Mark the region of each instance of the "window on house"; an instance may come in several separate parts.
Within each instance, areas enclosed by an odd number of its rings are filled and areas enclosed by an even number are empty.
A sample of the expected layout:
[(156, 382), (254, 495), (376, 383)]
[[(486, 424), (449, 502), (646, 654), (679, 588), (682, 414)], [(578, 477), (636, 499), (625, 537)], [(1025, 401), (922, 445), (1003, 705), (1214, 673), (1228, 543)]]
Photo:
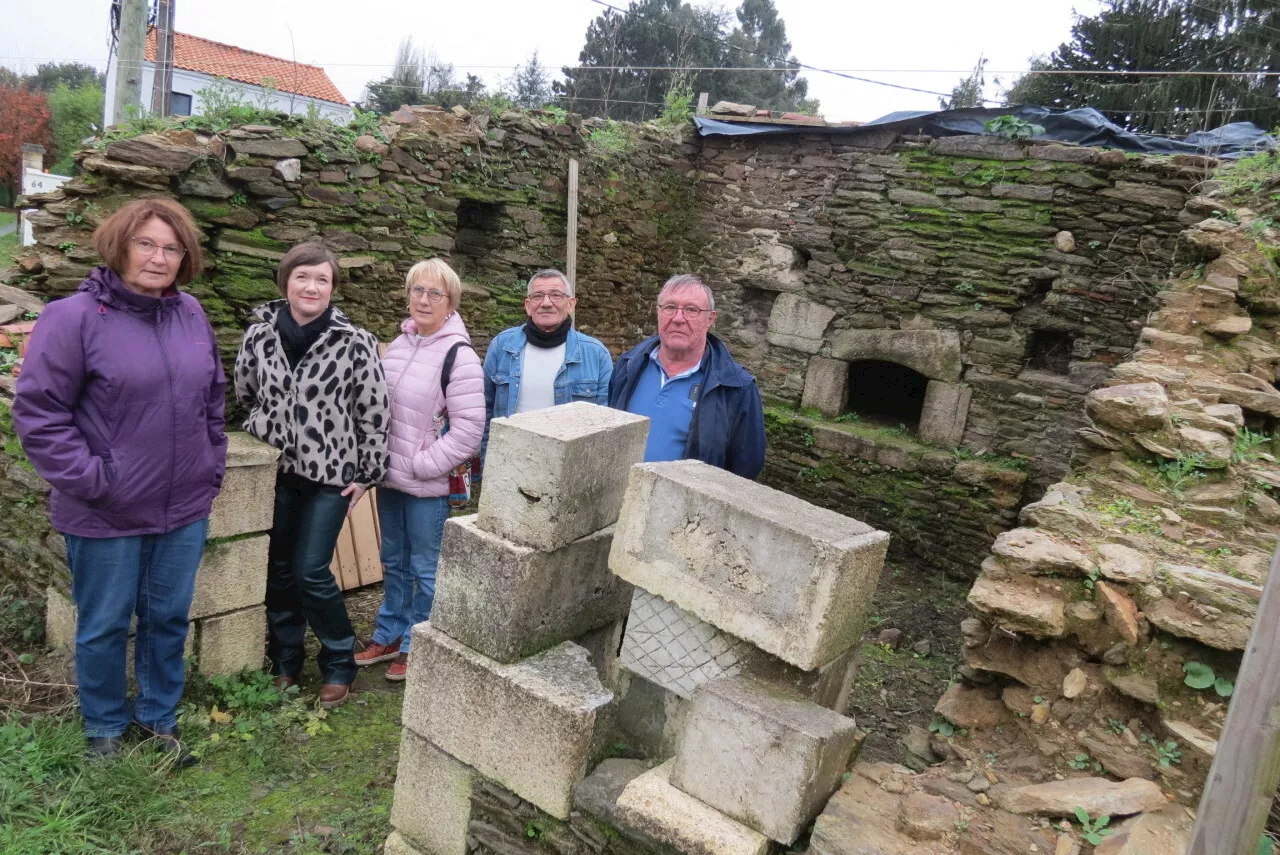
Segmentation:
[(1068, 332), (1036, 329), (1031, 332), (1028, 368), (1064, 375), (1068, 374), (1073, 348), (1073, 338)]
[(847, 411), (856, 413), (867, 421), (888, 426), (904, 426), (915, 433), (918, 429), (928, 382), (927, 377), (911, 369), (892, 362), (874, 360), (852, 361), (849, 366)]
[(170, 114), (176, 116), (188, 116), (192, 115), (192, 95), (175, 92), (170, 92)]

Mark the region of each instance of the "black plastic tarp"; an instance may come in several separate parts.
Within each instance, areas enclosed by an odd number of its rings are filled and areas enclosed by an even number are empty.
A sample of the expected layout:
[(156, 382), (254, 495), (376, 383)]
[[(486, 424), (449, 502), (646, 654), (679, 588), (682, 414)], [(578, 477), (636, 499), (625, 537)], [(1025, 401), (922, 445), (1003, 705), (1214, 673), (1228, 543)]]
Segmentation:
[(844, 135), (882, 135), (886, 130), (904, 134), (923, 134), (936, 137), (984, 133), (984, 122), (1004, 115), (1012, 115), (1043, 127), (1046, 131), (1035, 138), (1137, 152), (1205, 154), (1229, 158), (1276, 148), (1276, 140), (1264, 130), (1248, 122), (1232, 123), (1213, 130), (1193, 133), (1180, 140), (1161, 136), (1128, 132), (1091, 107), (1059, 112), (1032, 106), (1017, 106), (1004, 108), (974, 108), (929, 112), (895, 112), (859, 126), (814, 126), (781, 124), (725, 122), (700, 116), (694, 118), (701, 136), (826, 133)]

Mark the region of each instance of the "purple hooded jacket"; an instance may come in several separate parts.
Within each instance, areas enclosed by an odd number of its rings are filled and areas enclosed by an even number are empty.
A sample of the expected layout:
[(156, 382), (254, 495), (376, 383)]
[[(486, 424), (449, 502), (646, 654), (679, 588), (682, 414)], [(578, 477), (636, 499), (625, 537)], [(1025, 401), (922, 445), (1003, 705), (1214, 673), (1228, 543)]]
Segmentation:
[(51, 513), (54, 528), (66, 534), (98, 538), (166, 533), (208, 516), (224, 475), (227, 439), (224, 432), (225, 380), (212, 329), (197, 299), (174, 289), (158, 300), (129, 291), (114, 271), (97, 266), (72, 296), (48, 304), (35, 326), (17, 384), (12, 421), (26, 453), (38, 473), (52, 484)]

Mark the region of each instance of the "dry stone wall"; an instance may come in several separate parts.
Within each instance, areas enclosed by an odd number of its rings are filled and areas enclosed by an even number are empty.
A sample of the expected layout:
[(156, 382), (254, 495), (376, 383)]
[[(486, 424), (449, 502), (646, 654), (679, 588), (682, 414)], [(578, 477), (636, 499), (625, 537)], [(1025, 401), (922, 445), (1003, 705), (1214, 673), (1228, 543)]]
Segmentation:
[[(1240, 210), (1241, 225), (1210, 217), (1183, 235), (1203, 263), (1167, 286), (1132, 358), (1115, 367), (1105, 386), (1088, 394), (1081, 437), (1088, 447), (1067, 479), (1020, 513), (1022, 526), (998, 537), (968, 598), (974, 615), (964, 622), (965, 678), (940, 701), (937, 711), (959, 726), (982, 731), (1014, 725), (1047, 761), (1157, 781), (1186, 804), (1193, 804), (1208, 773), (1280, 531), (1280, 474), (1275, 437), (1280, 416), (1277, 273), (1269, 254), (1277, 239), (1268, 221)], [(1228, 210), (1215, 199), (1194, 199), (1187, 211)]]
[(818, 134), (802, 137), (709, 138), (698, 157), (700, 215), (706, 243), (698, 257), (718, 292), (721, 326), (737, 354), (755, 370), (765, 392), (836, 416), (845, 408), (848, 362), (876, 359), (908, 367), (931, 381), (927, 397), (939, 411), (922, 419), (920, 436), (943, 446), (1026, 458), (1040, 487), (1064, 472), (1077, 440), (1083, 395), (1129, 353), (1175, 256), (1187, 189), (1205, 177), (1209, 162), (1196, 158), (1146, 158), (1071, 146), (1018, 144), (991, 137), (879, 140)]

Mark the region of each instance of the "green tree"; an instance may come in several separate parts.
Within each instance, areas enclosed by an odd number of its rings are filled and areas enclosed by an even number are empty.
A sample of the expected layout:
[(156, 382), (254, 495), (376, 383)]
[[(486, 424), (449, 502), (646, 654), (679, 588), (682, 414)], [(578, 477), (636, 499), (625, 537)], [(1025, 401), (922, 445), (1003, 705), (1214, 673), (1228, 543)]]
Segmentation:
[[(1032, 71), (1018, 80), (1006, 95), (1006, 102), (1064, 109), (1088, 106), (1098, 109), (1118, 124), (1137, 131), (1179, 135), (1236, 121), (1251, 121), (1267, 129), (1280, 122), (1280, 80), (1262, 73), (1280, 71), (1280, 5), (1273, 0), (1107, 0), (1096, 16), (1077, 16), (1070, 38), (1049, 56), (1031, 59)], [(1098, 72), (1161, 71), (1169, 74), (1123, 76)], [(1243, 72), (1247, 73), (1221, 76), (1189, 75), (1176, 72)], [(1045, 71), (1072, 72), (1067, 74), (1036, 73)]]
[(74, 62), (49, 62), (38, 65), (35, 73), (25, 78), (26, 85), (33, 90), (51, 93), (57, 89), (61, 83), (74, 90), (86, 86), (95, 86), (101, 89), (105, 84), (105, 76), (90, 65)]
[(438, 104), (448, 107), (461, 102), (465, 89), (456, 79), (453, 64), (441, 63), (434, 52), (414, 45), (412, 37), (405, 37), (399, 45), (391, 74), (381, 80), (369, 82), (366, 86), (366, 94), (360, 109), (387, 115), (405, 104)]
[(47, 95), (47, 101), (51, 116), (56, 162), (51, 171), (60, 174), (70, 174), (74, 166), (73, 155), (80, 150), (85, 139), (101, 133), (104, 102), (104, 90), (94, 81), (73, 89), (64, 81), (58, 83), (54, 90)]
[(517, 106), (528, 109), (539, 108), (549, 103), (553, 97), (553, 91), (546, 67), (540, 63), (536, 49), (527, 62), (516, 67), (507, 87), (511, 99)]
[[(771, 0), (744, 0), (733, 15), (717, 8), (696, 7), (682, 0), (632, 0), (624, 15), (608, 9), (589, 24), (577, 68), (563, 68), (564, 82), (555, 84), (563, 105), (583, 114), (623, 119), (651, 118), (661, 111), (666, 93), (683, 91), (708, 92), (713, 100), (732, 100), (770, 109), (816, 111), (818, 102), (807, 100), (807, 81), (800, 77), (783, 22)], [(697, 71), (693, 72), (651, 70), (647, 67), (678, 68), (768, 68), (781, 70), (768, 72)]]
[(970, 75), (962, 80), (953, 88), (950, 98), (939, 98), (940, 109), (947, 110), (980, 107), (984, 105), (985, 78), (984, 69), (988, 60), (980, 56), (978, 61)]

